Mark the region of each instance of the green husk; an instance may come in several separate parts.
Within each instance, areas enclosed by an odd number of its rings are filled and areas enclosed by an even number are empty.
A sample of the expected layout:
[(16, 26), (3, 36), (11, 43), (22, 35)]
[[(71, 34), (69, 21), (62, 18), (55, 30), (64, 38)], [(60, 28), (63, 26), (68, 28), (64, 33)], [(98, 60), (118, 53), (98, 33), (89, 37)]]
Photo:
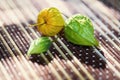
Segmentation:
[(74, 15), (68, 19), (66, 20), (66, 24), (64, 29), (64, 33), (67, 40), (72, 43), (79, 45), (90, 46), (98, 46), (99, 44), (97, 40), (94, 36), (94, 29), (92, 23), (89, 18), (80, 14), (75, 14), (77, 15)]
[(47, 51), (50, 47), (52, 43), (48, 37), (41, 37), (33, 41), (31, 42), (33, 43), (31, 43), (27, 53), (27, 55), (38, 54), (40, 54)]

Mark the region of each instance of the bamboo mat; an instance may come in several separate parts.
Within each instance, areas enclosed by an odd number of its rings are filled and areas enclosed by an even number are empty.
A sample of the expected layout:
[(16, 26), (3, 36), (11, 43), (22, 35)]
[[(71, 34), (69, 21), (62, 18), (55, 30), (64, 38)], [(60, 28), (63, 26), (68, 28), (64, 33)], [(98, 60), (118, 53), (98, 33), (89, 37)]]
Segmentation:
[[(0, 0), (0, 80), (120, 80), (120, 13), (112, 8), (107, 6), (101, 2), (97, 0)], [(41, 34), (37, 32), (38, 31), (34, 28), (29, 28), (28, 25), (31, 24), (35, 23), (36, 21), (37, 16), (40, 10), (47, 7), (53, 7), (53, 6), (58, 8), (61, 12), (69, 16), (78, 13), (86, 15), (91, 18), (92, 21), (94, 25), (95, 31), (95, 35), (99, 41), (100, 43), (100, 47), (91, 47), (79, 46), (69, 43), (64, 37), (64, 35), (61, 31), (61, 34), (57, 41), (53, 43), (51, 48), (44, 54), (38, 55), (33, 55), (29, 57), (26, 54), (32, 40), (33, 40), (41, 36)], [(53, 36), (56, 37), (58, 36)], [(53, 39), (52, 37), (51, 40)]]

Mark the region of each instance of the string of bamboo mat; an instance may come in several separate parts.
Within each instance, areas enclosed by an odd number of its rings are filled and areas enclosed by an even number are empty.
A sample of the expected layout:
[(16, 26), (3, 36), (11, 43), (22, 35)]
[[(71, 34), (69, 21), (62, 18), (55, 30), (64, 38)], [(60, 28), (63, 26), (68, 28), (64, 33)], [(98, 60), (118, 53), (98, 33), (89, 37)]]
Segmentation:
[[(12, 59), (8, 60), (7, 61), (6, 59), (7, 63), (15, 64), (16, 62), (17, 69), (23, 73), (21, 79), (19, 76), (15, 76), (15, 78), (19, 80), (23, 79), (27, 80), (34, 79), (38, 80), (38, 78), (40, 79), (57, 79), (62, 80), (63, 78), (59, 71), (65, 76), (65, 79), (67, 79), (71, 80), (72, 78), (66, 70), (62, 67), (63, 65), (63, 64), (59, 64), (60, 62), (60, 58), (59, 60), (55, 58), (54, 58), (53, 54), (51, 51), (49, 51), (45, 54), (40, 55), (47, 64), (48, 62), (48, 66), (45, 66), (45, 67), (42, 73), (39, 65), (35, 63), (34, 65), (31, 61), (28, 61), (28, 58), (26, 54), (25, 54), (27, 50), (26, 43), (29, 44), (33, 39), (31, 38), (36, 38), (40, 37), (33, 29), (29, 28), (26, 27), (28, 26), (23, 26), (20, 21), (22, 21), (27, 25), (29, 25), (28, 20), (33, 20), (33, 21), (37, 20), (35, 18), (38, 12), (39, 12), (30, 1), (26, 0), (24, 2), (20, 1), (20, 2), (16, 0), (16, 2), (14, 2), (11, 0), (5, 0), (8, 2), (1, 3), (1, 7), (7, 10), (9, 14), (4, 14), (6, 15), (2, 17), (3, 21), (1, 22), (6, 22), (7, 25), (14, 24), (16, 24), (20, 26), (18, 33), (16, 34), (15, 30), (17, 30), (15, 25), (14, 27), (10, 26), (6, 27), (7, 26), (1, 27), (3, 31), (9, 39), (11, 41), (8, 43), (12, 43), (14, 46), (15, 52), (16, 50), (18, 54), (19, 52), (19, 56), (16, 57), (14, 54), (15, 54), (11, 49), (11, 48), (8, 44), (4, 38), (6, 37), (1, 35), (0, 37), (3, 43), (6, 47), (8, 51), (12, 56)], [(87, 78), (91, 80), (95, 80), (94, 79), (97, 75), (99, 77), (97, 73), (102, 72), (102, 74), (105, 74), (104, 70), (95, 69), (89, 66), (85, 65), (80, 62), (79, 62), (78, 58), (75, 57), (72, 51), (71, 47), (67, 47), (65, 42), (63, 38), (62, 39), (58, 38), (58, 42), (53, 44), (55, 48), (59, 53), (66, 61), (67, 62), (64, 62), (64, 67), (65, 65), (67, 69), (68, 67), (69, 66), (72, 71), (72, 73), (75, 73), (78, 78), (83, 80), (83, 79)], [(106, 54), (105, 57), (104, 57), (98, 49), (94, 47), (95, 51), (102, 59), (102, 60), (106, 61), (107, 64), (106, 65), (107, 71), (106, 69), (107, 74), (109, 72), (113, 74), (115, 73), (115, 76), (119, 77), (119, 65), (118, 60), (120, 59), (115, 56), (116, 57), (111, 56), (114, 55), (118, 52), (114, 52), (114, 53), (106, 51), (106, 46), (104, 46), (105, 42), (101, 40), (101, 50)], [(116, 47), (114, 48), (109, 48), (112, 52), (112, 50), (116, 51), (115, 49), (119, 50), (119, 46), (118, 48), (119, 43), (118, 44), (114, 43), (108, 35), (105, 35), (105, 31), (109, 30), (107, 28), (107, 30), (103, 28), (104, 32), (98, 26), (97, 28), (98, 24), (95, 24), (97, 33), (98, 32), (101, 32), (103, 36), (107, 36), (106, 37), (105, 39), (111, 41), (111, 43)], [(68, 7), (67, 3), (62, 1), (57, 0), (55, 1), (56, 5), (53, 6), (58, 6), (57, 4), (59, 4), (63, 7), (60, 9), (67, 8), (64, 10), (67, 10), (66, 14), (72, 15), (72, 10), (70, 11)], [(9, 71), (7, 71), (5, 70), (3, 65), (7, 64), (6, 63), (3, 59), (1, 65), (1, 70), (4, 75), (3, 80), (6, 79), (6, 80), (13, 79), (10, 77), (6, 77), (9, 76)], [(86, 8), (85, 4), (83, 8), (83, 6), (78, 6), (82, 8), (84, 12), (80, 12), (90, 16), (94, 16), (92, 12), (90, 12), (89, 8)], [(50, 76), (46, 78), (45, 78), (45, 74), (47, 77), (45, 70), (48, 70), (48, 75), (52, 73), (53, 78)], [(51, 2), (47, 0), (44, 3), (50, 5), (47, 7), (52, 6), (52, 2)], [(51, 60), (51, 62), (47, 59), (46, 55), (49, 55), (52, 59), (53, 57), (53, 63)], [(67, 52), (67, 55), (65, 53), (65, 52), (64, 53), (60, 47), (59, 47), (58, 43), (60, 44), (64, 50)], [(68, 55), (72, 57), (70, 58), (74, 58), (73, 59), (72, 63), (68, 58), (67, 56)], [(69, 4), (75, 7), (75, 4), (71, 3), (68, 1)], [(16, 9), (12, 11), (11, 12), (10, 7), (14, 9), (14, 6)], [(76, 12), (79, 12), (79, 8), (75, 8)], [(29, 7), (24, 8), (23, 4), (29, 6)], [(115, 38), (118, 42), (120, 41), (116, 38), (115, 37), (115, 35), (111, 35)], [(21, 49), (19, 44), (24, 48), (23, 50)], [(116, 66), (111, 65), (113, 61)], [(9, 19), (6, 21), (3, 19), (5, 18)], [(99, 22), (96, 23), (100, 23), (99, 24), (104, 26), (104, 24), (102, 24)], [(118, 32), (117, 29), (117, 27), (115, 27), (116, 32)], [(95, 76), (92, 75), (91, 74), (93, 71)], [(26, 18), (25, 14), (29, 15), (29, 17), (27, 16)], [(53, 64), (57, 66), (57, 70), (56, 68)], [(16, 75), (14, 70), (12, 70), (14, 72), (14, 75)], [(85, 78), (83, 75), (84, 73), (86, 76)], [(74, 66), (77, 64), (78, 67)], [(39, 70), (40, 74), (37, 73)], [(15, 17), (10, 17), (11, 15)], [(93, 17), (93, 18), (97, 19), (98, 18)], [(11, 66), (9, 67), (11, 71), (11, 67)], [(40, 4), (40, 8), (42, 7)], [(30, 10), (31, 8), (32, 10), (32, 11)], [(25, 71), (28, 70), (28, 72)], [(40, 1), (39, 3), (41, 4)], [(43, 7), (45, 6), (44, 4)], [(30, 32), (27, 31), (29, 30)], [(24, 34), (21, 33), (23, 32)], [(17, 6), (16, 4), (17, 2)], [(100, 15), (102, 15), (101, 13)], [(99, 36), (98, 34), (97, 36)], [(17, 43), (18, 41), (19, 43)], [(110, 46), (109, 44), (108, 46)], [(116, 67), (117, 65), (117, 69)], [(43, 76), (44, 74), (44, 78)], [(21, 11), (22, 10), (24, 11)], [(94, 20), (93, 21), (94, 23)], [(17, 36), (14, 36), (15, 35)], [(107, 57), (109, 58), (106, 58)], [(25, 65), (27, 66), (24, 66)]]

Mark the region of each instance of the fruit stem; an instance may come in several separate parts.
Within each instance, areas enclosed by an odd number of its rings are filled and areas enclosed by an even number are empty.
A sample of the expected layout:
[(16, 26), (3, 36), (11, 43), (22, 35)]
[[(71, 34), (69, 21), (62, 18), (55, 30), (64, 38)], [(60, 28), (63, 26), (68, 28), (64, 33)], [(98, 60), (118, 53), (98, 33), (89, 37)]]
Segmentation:
[(29, 25), (29, 27), (39, 26), (44, 24), (45, 23), (40, 24), (42, 23), (37, 23)]

